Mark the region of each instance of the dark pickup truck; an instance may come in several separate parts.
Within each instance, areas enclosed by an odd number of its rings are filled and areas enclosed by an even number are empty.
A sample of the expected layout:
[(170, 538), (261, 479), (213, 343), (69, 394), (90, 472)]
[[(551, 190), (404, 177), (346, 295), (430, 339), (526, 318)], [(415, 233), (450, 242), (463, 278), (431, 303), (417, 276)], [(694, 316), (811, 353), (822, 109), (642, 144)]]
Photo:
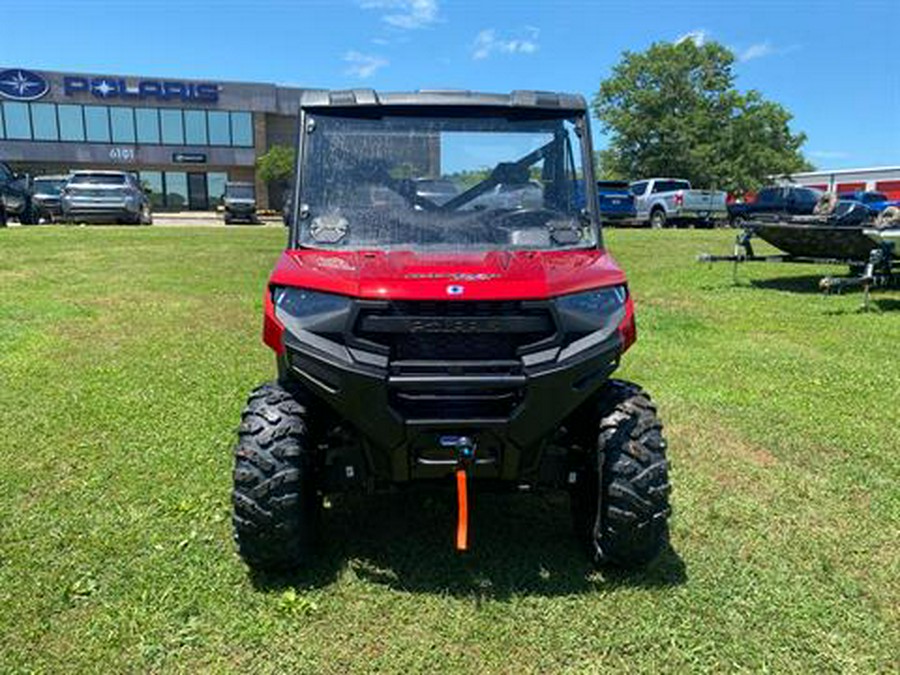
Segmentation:
[(792, 186), (772, 186), (761, 189), (754, 200), (749, 202), (732, 203), (728, 205), (728, 215), (730, 223), (735, 226), (741, 226), (749, 219), (758, 214), (811, 215), (823, 192), (812, 188)]
[(21, 224), (33, 224), (37, 221), (27, 177), (17, 174), (4, 162), (0, 162), (0, 227), (5, 227), (9, 216), (17, 217)]

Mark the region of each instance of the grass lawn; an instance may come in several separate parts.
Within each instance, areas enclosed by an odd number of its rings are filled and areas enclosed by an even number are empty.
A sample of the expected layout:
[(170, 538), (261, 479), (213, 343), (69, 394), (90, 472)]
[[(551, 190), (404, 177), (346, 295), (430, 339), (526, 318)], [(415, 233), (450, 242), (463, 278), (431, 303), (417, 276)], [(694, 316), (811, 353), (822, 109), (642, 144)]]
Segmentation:
[(0, 231), (0, 672), (509, 672), (657, 672), (661, 671), (898, 672), (900, 661), (900, 292), (877, 292), (872, 312), (860, 313), (861, 293), (822, 297), (816, 280), (835, 269), (784, 265), (747, 266), (734, 286), (729, 266), (707, 267), (692, 262), (698, 252), (730, 250), (731, 232), (617, 231), (606, 233), (610, 247), (628, 271), (637, 303), (639, 341), (626, 358), (621, 375), (642, 383), (658, 401), (669, 439), (673, 484), (672, 550), (647, 572), (632, 574), (592, 572), (571, 534), (566, 499), (552, 496), (482, 496), (474, 516), (474, 552), (459, 558), (451, 549), (454, 515), (452, 498), (403, 495), (336, 502), (325, 514), (325, 540), (319, 564), (289, 580), (252, 578), (233, 550), (230, 521), (231, 448), (240, 410), (250, 389), (273, 375), (273, 359), (260, 341), (262, 287), (285, 237), (279, 228), (40, 228)]

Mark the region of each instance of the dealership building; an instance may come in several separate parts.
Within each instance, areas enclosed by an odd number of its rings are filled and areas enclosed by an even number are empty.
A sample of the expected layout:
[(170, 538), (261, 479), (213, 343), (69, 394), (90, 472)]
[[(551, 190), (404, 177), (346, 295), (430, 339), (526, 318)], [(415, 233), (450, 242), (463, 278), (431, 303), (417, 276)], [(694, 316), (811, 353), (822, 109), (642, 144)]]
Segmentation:
[(263, 83), (242, 83), (99, 74), (55, 72), (0, 67), (0, 158), (20, 171), (36, 174), (58, 174), (81, 169), (117, 169), (135, 172), (149, 189), (156, 210), (213, 209), (223, 193), (225, 180), (254, 182), (260, 208), (280, 208), (283, 188), (260, 183), (255, 170), (256, 159), (274, 145), (293, 145), (296, 137), (296, 120), (302, 89)]

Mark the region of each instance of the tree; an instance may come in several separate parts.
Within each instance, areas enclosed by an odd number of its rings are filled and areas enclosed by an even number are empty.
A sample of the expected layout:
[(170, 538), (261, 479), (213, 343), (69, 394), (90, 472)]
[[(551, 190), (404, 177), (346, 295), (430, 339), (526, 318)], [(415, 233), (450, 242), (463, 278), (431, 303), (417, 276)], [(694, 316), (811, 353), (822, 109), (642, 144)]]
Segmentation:
[(258, 174), (261, 180), (267, 183), (288, 183), (295, 172), (296, 154), (294, 148), (284, 145), (273, 145), (267, 152), (257, 158), (256, 162)]
[(677, 43), (656, 43), (644, 52), (624, 52), (611, 77), (603, 82), (593, 101), (592, 109), (611, 139), (608, 148), (600, 152), (598, 165), (605, 177), (622, 179), (657, 176), (684, 177), (700, 188), (714, 187), (732, 192), (755, 190), (767, 182), (769, 176), (787, 174), (813, 168), (799, 150), (807, 137), (802, 133), (792, 134), (789, 124), (793, 116), (780, 104), (765, 100), (758, 91), (739, 92), (734, 85), (734, 54), (720, 43), (708, 42), (701, 44), (687, 38)]

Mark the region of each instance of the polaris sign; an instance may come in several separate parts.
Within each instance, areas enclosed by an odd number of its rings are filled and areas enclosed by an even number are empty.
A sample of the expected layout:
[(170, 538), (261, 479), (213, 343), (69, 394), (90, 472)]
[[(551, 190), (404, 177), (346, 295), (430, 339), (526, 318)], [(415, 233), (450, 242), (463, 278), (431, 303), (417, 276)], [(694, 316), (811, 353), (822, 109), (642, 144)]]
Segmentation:
[(0, 72), (0, 95), (8, 99), (19, 101), (32, 101), (43, 97), (49, 90), (49, 85), (43, 77), (33, 72), (23, 69), (7, 69)]
[(125, 78), (103, 77), (66, 76), (63, 80), (63, 91), (66, 96), (89, 94), (102, 99), (118, 99), (173, 101), (204, 103), (214, 103), (218, 101), (221, 86), (213, 83), (196, 83), (180, 81), (140, 80), (129, 83)]

